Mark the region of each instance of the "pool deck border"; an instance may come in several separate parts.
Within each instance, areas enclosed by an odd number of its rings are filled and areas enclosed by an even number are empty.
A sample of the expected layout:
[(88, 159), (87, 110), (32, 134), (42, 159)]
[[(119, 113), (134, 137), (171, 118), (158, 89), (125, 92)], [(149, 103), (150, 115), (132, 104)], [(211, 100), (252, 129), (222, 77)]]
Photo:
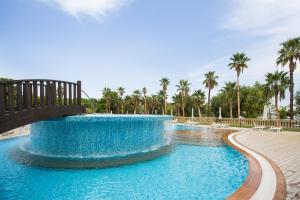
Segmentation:
[(244, 199), (242, 200), (250, 199), (263, 199), (265, 200), (270, 199), (277, 200), (281, 200), (285, 199), (287, 194), (286, 187), (285, 179), (283, 173), (275, 163), (274, 161), (254, 150), (245, 146), (236, 140), (236, 136), (243, 131), (240, 131), (232, 133), (226, 134), (223, 137), (224, 142), (229, 146), (235, 149), (244, 155), (248, 159), (249, 165), (249, 170), (248, 175), (245, 181), (242, 186), (226, 199), (233, 200)]

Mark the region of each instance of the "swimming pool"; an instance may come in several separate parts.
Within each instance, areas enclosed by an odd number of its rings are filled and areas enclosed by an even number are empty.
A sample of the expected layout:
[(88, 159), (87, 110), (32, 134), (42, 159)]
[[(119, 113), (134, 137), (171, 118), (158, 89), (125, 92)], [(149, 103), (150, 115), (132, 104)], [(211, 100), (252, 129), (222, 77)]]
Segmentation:
[(226, 146), (216, 146), (212, 147), (195, 145), (187, 145), (177, 144), (171, 153), (152, 160), (113, 168), (81, 170), (69, 170), (32, 167), (20, 164), (10, 158), (10, 151), (18, 145), (28, 139), (28, 136), (0, 141), (0, 199), (16, 199), (20, 200), (37, 199), (127, 199), (195, 199), (223, 199), (235, 191), (244, 181), (248, 172), (248, 166), (246, 158), (236, 151)]

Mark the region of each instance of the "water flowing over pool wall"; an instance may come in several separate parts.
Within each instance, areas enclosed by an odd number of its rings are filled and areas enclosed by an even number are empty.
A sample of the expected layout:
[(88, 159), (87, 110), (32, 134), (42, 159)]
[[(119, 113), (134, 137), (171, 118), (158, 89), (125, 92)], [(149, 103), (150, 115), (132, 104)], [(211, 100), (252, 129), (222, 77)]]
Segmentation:
[(32, 155), (38, 155), (44, 157), (83, 160), (93, 159), (95, 160), (112, 159), (128, 157), (132, 155), (139, 155), (146, 154), (150, 152), (156, 152), (164, 148), (168, 144), (168, 140), (164, 134), (165, 122), (171, 120), (171, 116), (132, 115), (79, 115), (38, 122), (31, 125), (30, 141), (23, 146), (23, 150)]

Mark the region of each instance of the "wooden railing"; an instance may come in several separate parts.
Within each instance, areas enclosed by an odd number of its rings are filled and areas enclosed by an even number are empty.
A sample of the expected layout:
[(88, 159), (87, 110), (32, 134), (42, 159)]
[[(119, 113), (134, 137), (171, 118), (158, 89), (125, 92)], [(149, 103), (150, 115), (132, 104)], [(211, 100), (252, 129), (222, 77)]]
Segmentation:
[[(174, 117), (174, 119), (177, 119), (179, 123), (180, 122), (185, 122), (188, 120), (192, 120), (201, 124), (223, 123), (233, 126), (252, 127), (256, 125), (263, 125), (267, 127), (276, 126), (277, 126), (277, 120), (275, 119), (271, 119), (265, 120), (261, 119), (245, 118), (238, 120), (240, 119), (234, 118), (222, 118), (222, 119), (211, 117), (200, 117), (202, 118), (196, 117), (193, 118), (189, 117)], [(300, 120), (279, 120), (279, 123), (281, 127), (286, 128), (295, 128), (300, 129)]]
[(0, 134), (8, 130), (31, 123), (35, 121), (67, 115), (85, 113), (85, 108), (81, 106), (81, 82), (77, 80), (77, 83), (63, 81), (42, 79), (34, 79), (32, 80), (18, 80), (0, 81)]

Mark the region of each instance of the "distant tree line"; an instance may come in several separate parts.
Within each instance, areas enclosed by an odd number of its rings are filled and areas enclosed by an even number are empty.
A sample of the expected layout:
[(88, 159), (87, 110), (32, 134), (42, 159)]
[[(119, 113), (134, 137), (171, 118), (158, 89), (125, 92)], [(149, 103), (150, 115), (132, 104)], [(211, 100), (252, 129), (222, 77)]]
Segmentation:
[[(248, 68), (248, 63), (250, 60), (245, 53), (236, 53), (230, 59), (228, 67), (236, 72), (236, 82), (226, 82), (216, 96), (211, 97), (211, 92), (218, 84), (218, 80), (219, 76), (214, 71), (210, 71), (204, 74), (203, 86), (207, 91), (207, 98), (203, 89), (199, 89), (194, 91), (190, 91), (190, 84), (188, 80), (181, 80), (176, 84), (177, 92), (171, 97), (172, 101), (167, 103), (168, 95), (168, 88), (170, 84), (170, 80), (164, 76), (160, 81), (161, 89), (155, 94), (148, 94), (146, 86), (140, 90), (136, 90), (131, 94), (126, 94), (125, 90), (122, 86), (116, 90), (112, 90), (109, 88), (102, 89), (102, 96), (99, 100), (93, 99), (96, 106), (96, 112), (107, 113), (126, 113), (135, 114), (139, 113), (148, 114), (172, 114), (178, 116), (191, 116), (192, 108), (194, 109), (194, 116), (218, 116), (220, 106), (222, 109), (222, 116), (230, 118), (238, 118), (242, 116), (248, 118), (255, 118), (261, 116), (265, 105), (269, 103), (272, 98), (275, 99), (274, 109), (276, 113), (277, 118), (284, 118), (288, 116), (293, 120), (294, 114), (299, 114), (300, 92), (299, 90), (294, 97), (294, 73), (297, 63), (300, 59), (300, 37), (297, 38), (290, 39), (280, 44), (280, 48), (276, 62), (278, 66), (287, 67), (287, 72), (277, 70), (271, 73), (266, 74), (264, 83), (257, 82), (251, 86), (240, 86), (240, 78), (244, 70)], [(279, 108), (279, 101), (285, 98), (285, 92), (288, 88), (290, 92), (290, 102), (289, 111), (286, 107)], [(88, 111), (91, 112), (89, 101), (85, 100), (84, 104), (88, 107)]]

